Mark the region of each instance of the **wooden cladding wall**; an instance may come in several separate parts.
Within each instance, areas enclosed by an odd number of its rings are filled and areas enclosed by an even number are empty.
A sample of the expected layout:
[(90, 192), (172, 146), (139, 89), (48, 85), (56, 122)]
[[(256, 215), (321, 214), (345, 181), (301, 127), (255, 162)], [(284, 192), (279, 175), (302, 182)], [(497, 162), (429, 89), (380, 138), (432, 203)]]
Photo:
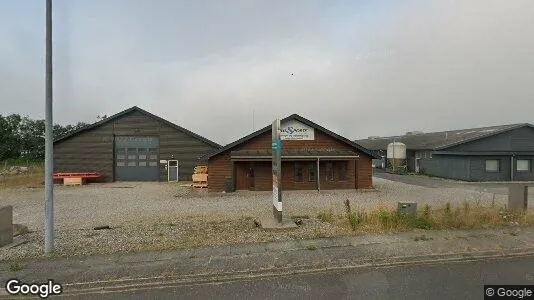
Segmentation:
[(114, 156), (113, 147), (113, 124), (106, 124), (87, 132), (74, 136), (64, 142), (60, 143), (54, 145), (54, 172), (97, 172), (103, 174), (103, 181), (113, 181)]
[(357, 188), (362, 188), (366, 189), (368, 188), (372, 188), (372, 162), (371, 158), (367, 159), (361, 159), (361, 158), (357, 161), (358, 165), (357, 180)]
[(221, 154), (209, 160), (208, 165), (208, 187), (210, 191), (225, 191), (226, 182), (227, 178), (231, 178), (232, 174), (232, 163), (229, 154)]
[[(320, 161), (320, 172), (319, 177), (321, 190), (338, 189), (351, 189), (356, 187), (355, 182), (355, 160), (341, 161), (325, 161)], [(282, 188), (285, 190), (308, 190), (317, 189), (317, 179), (310, 181), (308, 165), (310, 165), (316, 168), (317, 163), (313, 161), (284, 161), (282, 164)], [(249, 162), (244, 162), (240, 161), (235, 163), (236, 171), (236, 177), (237, 189), (264, 191), (272, 189), (272, 171), (270, 162), (253, 162), (254, 174), (254, 183), (253, 188), (249, 188), (248, 182), (249, 178), (245, 178), (249, 166)], [(334, 170), (334, 181), (327, 180), (326, 175), (327, 172), (326, 167), (327, 163), (332, 163)], [(302, 168), (302, 181), (295, 181), (295, 164), (299, 164)], [(346, 164), (347, 167), (345, 180), (341, 181), (340, 164)]]
[[(360, 152), (349, 145), (315, 129), (315, 140), (309, 141), (294, 141), (286, 140), (282, 141), (282, 148), (288, 150), (324, 150), (328, 149), (351, 150), (357, 153), (360, 157), (357, 159), (351, 159), (347, 161), (347, 177), (345, 181), (341, 181), (336, 177), (338, 172), (334, 171), (334, 181), (326, 181), (326, 160), (321, 160), (319, 177), (321, 189), (341, 189), (368, 188), (372, 187), (372, 170), (371, 157), (365, 154)], [(208, 184), (210, 191), (223, 191), (225, 187), (226, 178), (232, 176), (232, 164), (229, 152), (243, 150), (271, 150), (271, 132), (267, 132), (241, 145), (235, 147), (210, 159), (208, 164), (209, 168)], [(285, 161), (282, 163), (283, 189), (317, 189), (316, 182), (309, 182), (307, 165), (314, 162), (307, 161), (301, 162), (303, 166), (303, 182), (294, 182), (294, 162)], [(271, 162), (255, 162), (255, 179), (254, 190), (268, 190), (272, 189)], [(243, 176), (244, 162), (235, 162), (235, 182), (243, 182), (243, 178), (236, 178), (239, 176)], [(333, 161), (335, 166), (338, 161)]]
[[(73, 136), (54, 145), (54, 172), (98, 172), (104, 175), (103, 180), (109, 182), (114, 180), (114, 136), (150, 136), (159, 138), (159, 148), (158, 159), (168, 160), (173, 158), (179, 161), (179, 179), (190, 181), (199, 157), (215, 150), (215, 147), (205, 142), (138, 111), (134, 111), (119, 118), (97, 127)], [(160, 180), (167, 181), (167, 172), (164, 165), (160, 165)]]

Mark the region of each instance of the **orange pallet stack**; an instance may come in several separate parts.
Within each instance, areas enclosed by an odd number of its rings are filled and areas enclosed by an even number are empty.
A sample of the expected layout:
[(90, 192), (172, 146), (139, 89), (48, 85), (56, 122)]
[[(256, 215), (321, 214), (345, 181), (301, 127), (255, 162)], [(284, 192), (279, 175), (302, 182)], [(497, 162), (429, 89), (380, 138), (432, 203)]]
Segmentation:
[(208, 175), (208, 171), (207, 166), (198, 166), (194, 168), (194, 173), (192, 176), (193, 183), (192, 186), (196, 188), (207, 188), (208, 186), (207, 181)]

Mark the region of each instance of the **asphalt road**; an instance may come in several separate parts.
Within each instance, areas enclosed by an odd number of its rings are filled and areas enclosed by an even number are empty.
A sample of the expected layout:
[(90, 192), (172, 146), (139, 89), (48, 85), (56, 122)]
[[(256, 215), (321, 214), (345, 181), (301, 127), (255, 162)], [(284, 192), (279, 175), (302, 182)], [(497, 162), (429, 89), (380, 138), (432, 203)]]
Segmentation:
[(483, 284), (527, 284), (534, 285), (534, 256), (514, 259), (451, 263), (443, 264), (345, 270), (299, 275), (227, 282), (183, 286), (168, 286), (145, 289), (84, 295), (76, 297), (67, 296), (72, 299), (484, 299)]
[[(380, 169), (373, 169), (373, 176), (379, 178), (413, 185), (430, 188), (452, 188), (472, 190), (492, 193), (502, 195), (508, 195), (508, 188), (509, 182), (464, 182), (425, 176), (409, 175), (400, 175), (388, 173)], [(529, 187), (529, 199), (534, 200), (534, 187), (530, 182), (531, 187)]]

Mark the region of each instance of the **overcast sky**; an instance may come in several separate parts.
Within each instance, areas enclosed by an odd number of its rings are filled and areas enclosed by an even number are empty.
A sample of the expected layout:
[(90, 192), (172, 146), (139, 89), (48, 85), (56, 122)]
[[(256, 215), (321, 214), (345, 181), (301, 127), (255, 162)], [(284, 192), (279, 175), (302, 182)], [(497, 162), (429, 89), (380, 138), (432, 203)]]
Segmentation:
[[(469, 1), (465, 0), (406, 1), (234, 0), (188, 1), (168, 0), (54, 0), (54, 120), (58, 123), (94, 122), (98, 114), (110, 115), (135, 105), (219, 143), (226, 144), (252, 132), (254, 111), (255, 130), (268, 125), (274, 119), (296, 113), (350, 139), (363, 138), (373, 135), (393, 135), (415, 130), (432, 131), (511, 123), (534, 122), (534, 2), (530, 0)], [(17, 113), (44, 119), (44, 1), (0, 0), (0, 115)]]

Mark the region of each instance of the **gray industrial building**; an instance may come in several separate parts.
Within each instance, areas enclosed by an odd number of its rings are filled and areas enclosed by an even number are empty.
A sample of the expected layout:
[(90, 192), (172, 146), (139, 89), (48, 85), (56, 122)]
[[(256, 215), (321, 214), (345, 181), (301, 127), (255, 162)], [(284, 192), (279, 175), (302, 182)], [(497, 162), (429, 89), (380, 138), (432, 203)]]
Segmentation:
[(96, 172), (103, 175), (103, 181), (168, 181), (167, 160), (176, 161), (178, 169), (174, 179), (190, 181), (193, 170), (201, 156), (220, 148), (221, 146), (199, 135), (150, 113), (138, 107), (134, 106), (101, 121), (82, 128), (54, 141), (54, 172)]
[[(379, 155), (385, 156), (388, 144), (392, 142), (400, 142), (406, 145), (406, 159), (408, 172), (422, 173), (438, 177), (469, 181), (534, 181), (534, 175), (532, 167), (534, 160), (534, 126), (530, 124), (516, 124), (428, 133), (418, 132), (409, 132), (405, 135), (386, 137), (371, 137), (354, 141)], [(382, 165), (381, 161), (374, 161), (374, 165), (378, 167)]]

